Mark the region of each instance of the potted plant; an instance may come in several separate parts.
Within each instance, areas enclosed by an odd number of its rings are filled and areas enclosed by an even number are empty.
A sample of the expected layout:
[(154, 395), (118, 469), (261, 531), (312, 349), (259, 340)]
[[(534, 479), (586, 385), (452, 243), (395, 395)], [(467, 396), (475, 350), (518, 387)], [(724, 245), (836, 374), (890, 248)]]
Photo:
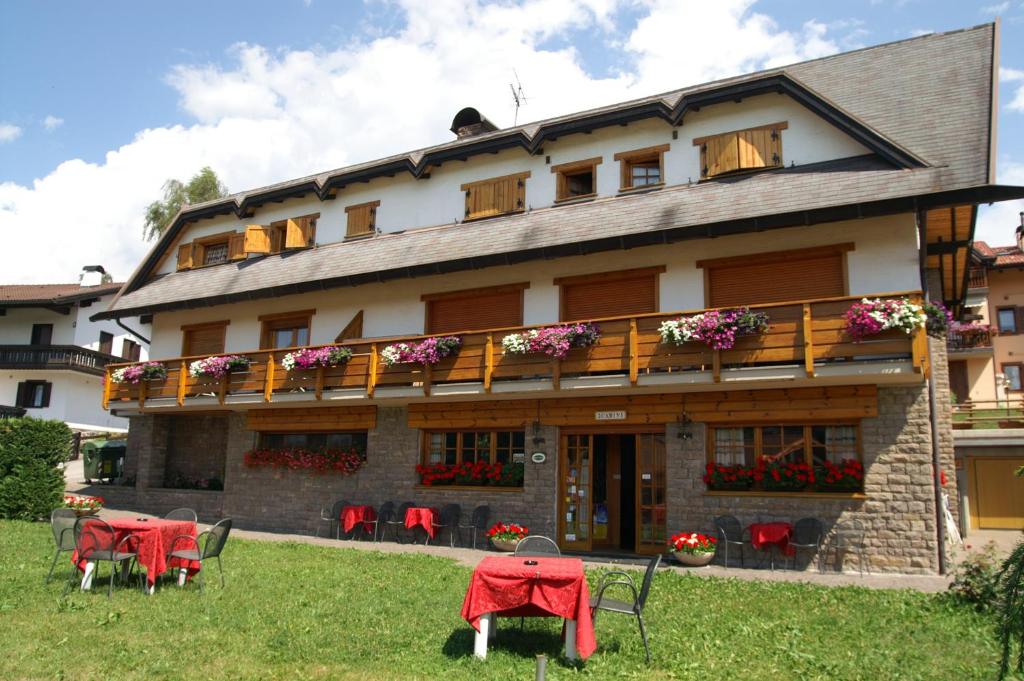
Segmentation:
[(801, 491), (814, 484), (815, 480), (814, 470), (811, 466), (803, 462), (790, 462), (786, 463), (765, 463), (762, 479), (763, 488), (768, 491)]
[(672, 536), (668, 542), (669, 549), (674, 557), (680, 564), (688, 566), (699, 567), (708, 565), (715, 555), (717, 540), (713, 537), (699, 533), (692, 533), (684, 532)]
[(75, 511), (76, 515), (80, 517), (95, 515), (100, 511), (103, 505), (104, 501), (102, 497), (71, 495), (65, 495), (64, 500), (64, 506)]
[(111, 373), (111, 382), (121, 384), (126, 383), (133, 384), (137, 384), (143, 381), (153, 381), (166, 379), (167, 375), (167, 369), (162, 363), (153, 361), (122, 367), (115, 370)]
[(827, 461), (816, 468), (817, 490), (825, 492), (862, 492), (864, 473), (863, 465), (860, 461), (853, 459), (842, 460), (838, 465)]
[(488, 530), (488, 536), (493, 546), (500, 551), (510, 552), (514, 551), (519, 541), (528, 535), (528, 528), (519, 525), (515, 523), (507, 523), (498, 522)]

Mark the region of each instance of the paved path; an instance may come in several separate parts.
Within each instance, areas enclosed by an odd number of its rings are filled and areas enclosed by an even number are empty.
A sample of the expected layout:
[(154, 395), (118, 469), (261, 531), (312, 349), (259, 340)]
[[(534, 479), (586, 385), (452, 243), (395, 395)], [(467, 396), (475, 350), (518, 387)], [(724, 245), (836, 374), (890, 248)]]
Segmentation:
[[(813, 571), (803, 571), (725, 568), (713, 565), (701, 568), (686, 568), (671, 564), (668, 569), (681, 573), (688, 573), (702, 577), (726, 577), (752, 581), (764, 580), (781, 582), (808, 583), (826, 586), (855, 586), (877, 589), (911, 589), (927, 592), (939, 592), (947, 588), (951, 578), (931, 575), (869, 574), (849, 573), (820, 573)], [(388, 553), (414, 553), (430, 555), (453, 560), (460, 564), (473, 567), (486, 555), (493, 552), (444, 545), (398, 544), (392, 541), (377, 543), (365, 541), (338, 540), (294, 534), (262, 532), (247, 530), (232, 530), (233, 536), (260, 541), (293, 542), (337, 548)], [(643, 569), (636, 559), (613, 560), (581, 556), (590, 568)], [(105, 509), (99, 515), (104, 518), (127, 517), (147, 517), (147, 514), (129, 511)]]

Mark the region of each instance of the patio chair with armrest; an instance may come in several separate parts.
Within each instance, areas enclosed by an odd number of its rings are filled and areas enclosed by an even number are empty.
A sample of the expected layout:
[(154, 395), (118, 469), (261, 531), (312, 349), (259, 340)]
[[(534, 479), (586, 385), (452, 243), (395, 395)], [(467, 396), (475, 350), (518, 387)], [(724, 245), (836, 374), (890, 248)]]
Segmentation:
[[(364, 520), (360, 525), (364, 535), (369, 535), (371, 539), (375, 542), (377, 541), (377, 532), (382, 522), (386, 519), (391, 519), (394, 514), (394, 502), (388, 501), (383, 503), (376, 512), (376, 517), (372, 520)], [(372, 531), (367, 530), (367, 526), (372, 526)]]
[[(450, 539), (450, 547), (454, 548), (455, 536), (461, 515), (461, 506), (458, 504), (447, 504), (440, 509), (437, 516), (437, 522), (432, 522), (432, 527), (437, 531), (438, 539), (446, 528), (449, 531)], [(425, 544), (429, 544), (430, 538), (428, 533)]]
[(861, 575), (865, 574), (865, 565), (867, 565), (867, 571), (870, 575), (870, 564), (867, 559), (866, 540), (866, 529), (854, 527), (838, 527), (834, 527), (836, 540), (834, 544), (836, 556), (837, 568), (841, 573), (846, 553), (856, 552), (858, 560), (858, 568)]
[(231, 517), (220, 521), (208, 530), (201, 533), (196, 537), (189, 535), (179, 535), (172, 540), (166, 559), (168, 564), (174, 559), (199, 562), (200, 566), (198, 583), (201, 593), (204, 589), (204, 574), (205, 562), (212, 558), (216, 558), (219, 570), (222, 588), (226, 587), (223, 569), (220, 557), (229, 535), (233, 522)]
[[(602, 610), (636, 616), (645, 651), (647, 663), (651, 662), (650, 650), (646, 630), (643, 619), (643, 610), (649, 595), (651, 585), (655, 572), (661, 561), (661, 554), (654, 556), (648, 563), (641, 587), (638, 592), (632, 576), (623, 571), (611, 571), (603, 575), (597, 589), (597, 596), (591, 599), (590, 605), (593, 622), (596, 628), (596, 619), (598, 612)], [(605, 591), (611, 586), (619, 586), (627, 588), (632, 592), (632, 602), (612, 599), (605, 596)]]
[(749, 543), (743, 540), (743, 531), (742, 526), (737, 518), (731, 514), (715, 517), (714, 522), (718, 536), (718, 546), (723, 549), (723, 566), (729, 568), (729, 559), (730, 547), (738, 547), (740, 558), (740, 568), (744, 567), (744, 547)]
[(50, 568), (45, 581), (48, 585), (51, 580), (59, 556), (64, 552), (75, 551), (75, 534), (74, 530), (78, 517), (74, 510), (69, 508), (56, 508), (51, 513), (51, 528), (54, 538), (56, 548)]
[(401, 503), (389, 520), (382, 520), (382, 527), (380, 537), (380, 541), (384, 540), (387, 530), (392, 529), (395, 541), (402, 544), (401, 537), (402, 533), (405, 529), (405, 520), (408, 509), (414, 507), (415, 503), (411, 501), (406, 501)]
[(561, 557), (560, 549), (554, 541), (547, 537), (536, 535), (530, 535), (520, 540), (517, 544), (514, 554), (515, 556), (536, 557)]
[(163, 518), (167, 520), (186, 521), (197, 522), (198, 520), (196, 511), (189, 508), (177, 508), (167, 513)]
[(344, 507), (350, 505), (348, 501), (344, 500), (337, 500), (329, 507), (322, 507), (316, 534), (319, 537), (319, 532), (324, 523), (328, 523), (328, 539), (331, 530), (335, 530), (335, 538), (340, 540), (340, 517)]
[(794, 549), (792, 560), (792, 569), (796, 569), (796, 558), (800, 549), (814, 549), (818, 560), (818, 570), (821, 571), (822, 562), (821, 545), (824, 534), (823, 524), (816, 518), (806, 517), (800, 519), (795, 523), (792, 538), (788, 545)]
[(478, 531), (482, 533), (487, 531), (490, 515), (490, 509), (489, 505), (479, 505), (473, 510), (469, 524), (463, 524), (460, 522), (457, 529), (460, 535), (460, 544), (462, 537), (462, 530), (472, 531), (472, 546), (475, 550), (477, 543), (477, 535)]
[[(76, 519), (73, 531), (78, 560), (94, 563), (93, 581), (98, 577), (100, 562), (111, 562), (111, 572), (108, 590), (108, 598), (112, 596), (113, 585), (118, 576), (117, 564), (128, 566), (124, 574), (125, 578), (130, 577), (132, 565), (137, 557), (136, 551), (132, 550), (131, 542), (138, 540), (130, 533), (118, 541), (116, 532), (110, 524), (98, 518), (87, 516)], [(68, 593), (78, 576), (78, 565), (73, 563), (64, 594)], [(142, 571), (139, 569), (140, 585), (144, 588)]]

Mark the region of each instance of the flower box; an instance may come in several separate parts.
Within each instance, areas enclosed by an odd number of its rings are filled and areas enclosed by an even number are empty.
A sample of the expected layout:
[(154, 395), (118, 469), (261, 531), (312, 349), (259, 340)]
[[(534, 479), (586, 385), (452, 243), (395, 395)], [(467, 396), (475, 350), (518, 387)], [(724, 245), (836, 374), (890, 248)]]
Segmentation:
[(738, 466), (728, 466), (709, 463), (706, 467), (706, 471), (703, 480), (711, 491), (745, 491), (750, 489), (757, 480), (758, 469), (752, 467)]
[(599, 327), (589, 323), (580, 323), (547, 327), (506, 335), (502, 340), (503, 355), (543, 354), (564, 360), (572, 348), (585, 348), (595, 345), (600, 337)]
[(247, 467), (268, 467), (292, 470), (309, 470), (321, 474), (332, 473), (347, 476), (355, 474), (365, 464), (365, 455), (356, 449), (342, 450), (322, 450), (316, 451), (299, 448), (286, 448), (284, 449), (255, 449), (244, 453), (244, 462)]
[(443, 485), (466, 486), (522, 487), (526, 467), (521, 463), (500, 463), (490, 464), (485, 462), (467, 463), (460, 464), (428, 464), (416, 466), (416, 471), (420, 478), (420, 484), (427, 486), (438, 486)]
[(129, 384), (136, 385), (143, 381), (157, 381), (166, 379), (167, 375), (167, 369), (161, 362), (146, 362), (145, 363), (135, 364), (125, 367), (118, 368), (112, 372), (110, 377), (112, 382), (116, 384)]
[(433, 366), (448, 357), (456, 355), (461, 347), (462, 339), (458, 336), (442, 336), (428, 338), (418, 343), (397, 343), (386, 346), (380, 353), (380, 358), (385, 367), (389, 367), (401, 364), (418, 364), (422, 366)]
[(845, 314), (845, 329), (855, 342), (860, 342), (867, 338), (889, 330), (897, 330), (909, 335), (918, 329), (924, 329), (931, 336), (944, 339), (952, 321), (952, 314), (942, 303), (935, 301), (928, 301), (922, 304), (913, 303), (908, 299), (875, 299), (863, 298), (861, 302), (853, 304)]
[(853, 493), (862, 491), (864, 474), (863, 464), (859, 461), (851, 459), (841, 461), (838, 465), (827, 461), (815, 468), (816, 484), (817, 491), (824, 492), (838, 492)]
[(314, 370), (322, 367), (325, 368), (338, 366), (346, 363), (352, 358), (352, 351), (346, 347), (329, 346), (313, 349), (307, 348), (287, 353), (281, 360), (281, 364), (286, 371), (301, 370)]
[(659, 328), (663, 343), (679, 346), (689, 342), (699, 341), (716, 350), (727, 350), (733, 348), (738, 337), (763, 334), (769, 327), (769, 316), (763, 312), (752, 312), (746, 307), (710, 311), (663, 322)]
[(236, 355), (222, 355), (220, 356), (213, 356), (194, 361), (189, 366), (189, 374), (194, 378), (210, 378), (221, 379), (229, 373), (248, 370), (252, 361), (247, 357)]
[(767, 491), (803, 491), (815, 483), (815, 476), (812, 467), (805, 463), (789, 462), (791, 463), (771, 463), (764, 466), (762, 482), (763, 488)]

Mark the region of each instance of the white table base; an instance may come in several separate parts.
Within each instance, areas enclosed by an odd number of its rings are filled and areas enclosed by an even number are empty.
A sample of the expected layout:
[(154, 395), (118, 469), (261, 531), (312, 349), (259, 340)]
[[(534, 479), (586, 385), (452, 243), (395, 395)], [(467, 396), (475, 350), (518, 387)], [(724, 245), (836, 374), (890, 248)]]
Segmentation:
[[(496, 636), (496, 630), (497, 618), (494, 612), (481, 615), (479, 622), (479, 630), (475, 633), (474, 644), (474, 655), (479, 658), (486, 659), (488, 640)], [(572, 662), (577, 659), (576, 639), (577, 635), (577, 624), (575, 620), (565, 619), (565, 657)]]

